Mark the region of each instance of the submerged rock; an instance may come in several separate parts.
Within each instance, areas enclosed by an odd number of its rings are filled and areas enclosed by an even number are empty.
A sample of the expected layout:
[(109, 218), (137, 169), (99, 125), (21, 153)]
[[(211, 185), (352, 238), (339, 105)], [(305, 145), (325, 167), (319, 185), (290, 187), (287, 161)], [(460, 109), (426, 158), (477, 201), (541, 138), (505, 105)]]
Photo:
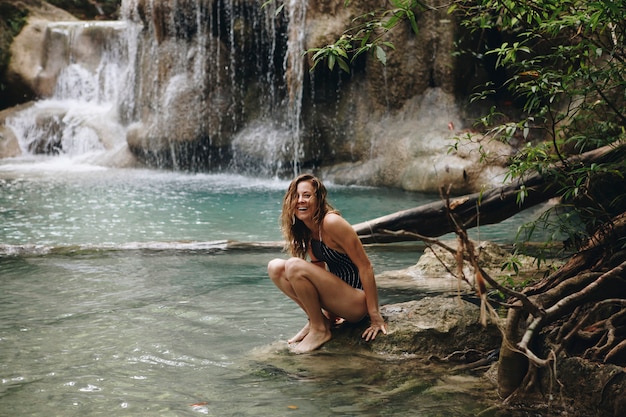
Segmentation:
[[(374, 341), (365, 342), (360, 335), (369, 324), (367, 319), (355, 325), (345, 323), (333, 329), (333, 338), (319, 349), (313, 352), (299, 355), (292, 353), (285, 340), (254, 350), (249, 357), (253, 370), (261, 377), (301, 383), (306, 382), (313, 383), (323, 394), (311, 389), (313, 396), (320, 395), (328, 402), (349, 404), (349, 408), (332, 408), (337, 414), (364, 415), (379, 415), (381, 403), (393, 403), (395, 398), (406, 407), (414, 401), (424, 408), (436, 407), (442, 398), (462, 398), (462, 403), (454, 406), (465, 409), (464, 415), (475, 415), (493, 403), (497, 396), (494, 382), (480, 375), (455, 369), (453, 365), (473, 361), (482, 356), (480, 349), (488, 350), (499, 345), (499, 332), (493, 324), (485, 328), (478, 324), (479, 307), (456, 296), (441, 295), (382, 307), (382, 313), (388, 323), (389, 331), (387, 335), (379, 334)], [(362, 389), (365, 395), (356, 395), (353, 389), (340, 389), (345, 385)]]
[[(447, 357), (454, 352), (471, 350), (488, 352), (499, 346), (501, 338), (497, 325), (489, 324), (486, 328), (479, 324), (480, 307), (455, 295), (441, 295), (408, 302), (383, 306), (381, 312), (388, 324), (388, 335), (379, 334), (374, 341), (366, 342), (361, 338), (361, 334), (370, 325), (367, 319), (357, 324), (345, 323), (333, 329), (333, 338), (312, 355), (322, 353), (333, 354), (380, 355), (388, 358), (408, 355), (433, 356), (440, 358)], [(267, 361), (276, 355), (282, 356), (290, 352), (289, 345), (284, 341), (277, 343), (263, 353)], [(255, 354), (262, 354), (262, 349)]]

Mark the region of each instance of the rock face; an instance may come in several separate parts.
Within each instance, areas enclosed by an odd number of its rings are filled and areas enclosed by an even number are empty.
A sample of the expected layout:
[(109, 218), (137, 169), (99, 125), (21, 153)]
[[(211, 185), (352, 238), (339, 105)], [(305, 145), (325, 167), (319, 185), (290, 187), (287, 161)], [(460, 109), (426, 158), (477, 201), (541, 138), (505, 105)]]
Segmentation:
[(371, 348), (382, 351), (396, 353), (416, 353), (446, 356), (456, 351), (464, 351), (470, 349), (488, 351), (499, 345), (500, 339), (500, 333), (495, 325), (484, 328), (479, 324), (479, 307), (452, 294), (448, 296), (428, 297), (419, 300), (382, 307), (382, 313), (387, 319), (390, 331), (387, 337), (376, 338)]
[[(317, 69), (311, 82), (314, 89), (311, 106), (303, 109), (305, 141), (319, 142), (319, 154), (314, 157), (321, 162), (323, 176), (341, 184), (358, 184), (395, 187), (415, 191), (438, 192), (441, 185), (454, 184), (454, 192), (468, 192), (501, 183), (505, 159), (513, 152), (510, 148), (494, 144), (481, 143), (491, 156), (499, 156), (487, 167), (478, 163), (480, 156), (477, 145), (450, 151), (456, 137), (470, 123), (462, 110), (463, 95), (468, 82), (453, 55), (458, 28), (454, 19), (446, 13), (445, 1), (429, 2), (433, 9), (418, 15), (419, 32), (415, 35), (407, 24), (390, 31), (388, 40), (396, 44), (397, 52), (389, 52), (385, 66), (370, 56), (364, 58), (349, 79), (341, 79), (341, 88), (334, 88), (336, 93), (329, 92), (332, 76), (324, 69)], [(355, 17), (380, 6), (377, 1), (353, 2), (346, 8), (333, 1), (309, 2), (305, 33), (305, 49), (324, 46), (339, 38)], [(326, 114), (320, 114), (320, 102), (329, 108)], [(317, 131), (322, 138), (311, 137)]]
[[(457, 193), (472, 191), (501, 182), (504, 161), (512, 150), (495, 146), (489, 151), (502, 157), (486, 169), (479, 162), (478, 146), (451, 150), (453, 138), (469, 124), (461, 108), (467, 84), (452, 54), (458, 26), (442, 5), (418, 14), (419, 33), (414, 34), (408, 25), (401, 25), (388, 35), (398, 52), (390, 52), (385, 66), (370, 56), (363, 56), (348, 75), (319, 66), (313, 73), (309, 71), (310, 63), (301, 51), (328, 44), (339, 38), (354, 17), (379, 7), (378, 1), (350, 2), (347, 7), (340, 1), (289, 2), (283, 12), (276, 15), (273, 3), (262, 9), (258, 1), (246, 0), (225, 3), (213, 0), (189, 0), (174, 2), (166, 0), (124, 0), (120, 15), (126, 26), (127, 44), (124, 48), (131, 63), (124, 90), (115, 105), (128, 147), (139, 159), (151, 165), (194, 170), (232, 170), (255, 175), (290, 176), (299, 170), (317, 170), (320, 175), (337, 183), (388, 186), (409, 190), (433, 192), (452, 182)], [(19, 80), (32, 97), (50, 97), (58, 87), (58, 76), (69, 63), (55, 58), (62, 56), (63, 43), (49, 43), (59, 32), (51, 29), (50, 21), (73, 18), (56, 11), (47, 16), (40, 11), (32, 15), (13, 45), (10, 78)], [(83, 60), (84, 67), (94, 67), (97, 53), (106, 54), (98, 40), (108, 39), (106, 23), (94, 23), (80, 37), (72, 40), (74, 59)]]

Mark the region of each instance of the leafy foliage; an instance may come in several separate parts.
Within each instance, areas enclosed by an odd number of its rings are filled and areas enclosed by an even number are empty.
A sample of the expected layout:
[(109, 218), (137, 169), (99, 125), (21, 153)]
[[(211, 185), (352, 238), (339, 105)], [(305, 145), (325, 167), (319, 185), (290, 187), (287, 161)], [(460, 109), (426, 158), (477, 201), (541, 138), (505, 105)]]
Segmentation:
[[(547, 212), (534, 224), (524, 228), (524, 239), (530, 239), (535, 231), (540, 230), (550, 239), (566, 239), (576, 246), (584, 241), (588, 233), (626, 209), (623, 193), (625, 167), (622, 161), (587, 166), (570, 162), (568, 156), (623, 140), (626, 123), (626, 56), (624, 45), (626, 34), (626, 3), (622, 1), (602, 0), (588, 2), (576, 0), (543, 0), (535, 1), (484, 0), (456, 2), (451, 11), (460, 15), (463, 26), (478, 39), (489, 39), (488, 32), (497, 32), (500, 43), (490, 45), (479, 41), (474, 50), (463, 51), (476, 59), (495, 58), (495, 67), (507, 73), (504, 85), (516, 102), (521, 104), (522, 116), (514, 122), (496, 123), (502, 114), (495, 108), (481, 120), (488, 136), (506, 142), (523, 144), (509, 163), (508, 179), (523, 178), (525, 174), (537, 171), (553, 179), (560, 187), (561, 205)], [(498, 91), (498, 86), (487, 84), (471, 100), (487, 100)], [(599, 192), (599, 183), (615, 190), (620, 187), (620, 192)], [(522, 202), (528, 190), (521, 188), (517, 202)]]
[[(320, 62), (326, 62), (328, 67), (332, 71), (337, 64), (345, 73), (350, 73), (350, 68), (355, 59), (368, 52), (385, 66), (387, 59), (387, 50), (394, 50), (395, 46), (390, 42), (385, 40), (386, 35), (401, 23), (408, 21), (414, 33), (418, 33), (418, 26), (415, 14), (429, 7), (419, 0), (389, 0), (390, 8), (381, 9), (364, 14), (353, 19), (353, 26), (345, 31), (341, 38), (331, 44), (318, 48), (311, 48), (306, 52), (312, 55), (313, 64), (311, 70), (315, 69)], [(346, 0), (343, 5), (348, 6), (350, 1)]]
[[(481, 101), (495, 103), (487, 114), (477, 121), (485, 137), (513, 144), (519, 151), (509, 160), (507, 180), (522, 179), (529, 173), (538, 172), (552, 180), (560, 189), (560, 204), (551, 208), (534, 223), (520, 229), (520, 239), (525, 240), (536, 238), (547, 240), (565, 241), (578, 248), (595, 229), (626, 209), (626, 165), (622, 160), (589, 165), (573, 162), (570, 156), (610, 144), (620, 145), (626, 137), (626, 2), (622, 0), (457, 0), (450, 3), (448, 12), (456, 17), (469, 40), (460, 39), (457, 54), (479, 66), (505, 75), (499, 80), (493, 78), (477, 89), (470, 99), (474, 103)], [(384, 65), (388, 51), (396, 48), (384, 37), (402, 21), (409, 22), (414, 32), (418, 31), (416, 15), (434, 8), (423, 2), (412, 0), (389, 1), (389, 7), (359, 16), (338, 40), (332, 44), (309, 50), (315, 67), (324, 61), (331, 71), (337, 66), (347, 73), (358, 55), (370, 52)], [(495, 99), (504, 90), (514, 105), (515, 113)], [(521, 186), (517, 202), (522, 204), (530, 191)]]

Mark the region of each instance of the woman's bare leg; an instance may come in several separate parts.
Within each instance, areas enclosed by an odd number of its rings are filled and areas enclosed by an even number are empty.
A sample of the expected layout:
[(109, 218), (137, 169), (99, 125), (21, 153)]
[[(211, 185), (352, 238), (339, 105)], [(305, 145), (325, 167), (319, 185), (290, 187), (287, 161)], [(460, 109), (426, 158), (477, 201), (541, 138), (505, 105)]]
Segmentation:
[(305, 326), (293, 337), (289, 339), (289, 343), (301, 342), (294, 350), (298, 353), (308, 352), (317, 349), (331, 338), (331, 324), (327, 315), (342, 317), (349, 321), (357, 322), (363, 318), (367, 312), (364, 293), (353, 288), (329, 272), (299, 258), (292, 258), (288, 260), (274, 259), (268, 263), (268, 274), (277, 287), (301, 307), (310, 319)]
[(290, 283), (299, 303), (309, 317), (309, 330), (295, 350), (299, 354), (317, 349), (331, 338), (330, 326), (332, 325), (322, 309), (326, 310), (330, 313), (354, 321), (360, 320), (367, 312), (364, 293), (353, 288), (329, 272), (298, 258), (293, 258), (285, 262), (284, 267), (285, 279)]
[[(268, 274), (276, 286), (284, 293), (295, 302), (306, 312), (303, 305), (299, 301), (295, 292), (290, 283), (286, 278), (285, 273), (285, 265), (286, 261), (282, 259), (273, 259), (268, 264)], [(309, 333), (309, 320), (296, 335), (286, 341), (290, 344), (300, 342)]]
[(309, 318), (309, 331), (299, 344), (293, 349), (297, 353), (305, 353), (316, 349), (331, 339), (330, 323), (323, 313), (320, 303), (318, 291), (311, 281), (297, 271), (298, 267), (293, 267), (294, 262), (287, 261), (286, 269), (288, 278), (298, 298), (304, 307), (306, 313)]

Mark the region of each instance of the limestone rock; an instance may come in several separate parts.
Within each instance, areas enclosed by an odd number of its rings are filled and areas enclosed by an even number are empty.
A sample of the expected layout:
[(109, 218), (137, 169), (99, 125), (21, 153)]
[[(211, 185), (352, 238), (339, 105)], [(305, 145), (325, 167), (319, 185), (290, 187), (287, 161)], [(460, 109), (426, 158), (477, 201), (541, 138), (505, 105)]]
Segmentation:
[(5, 122), (8, 117), (12, 117), (14, 114), (28, 106), (29, 105), (19, 105), (6, 110), (0, 111), (0, 158), (8, 158), (20, 156), (22, 152), (17, 139), (13, 131), (5, 125)]
[[(48, 52), (45, 48), (45, 37), (48, 36), (47, 29), (48, 23), (59, 21), (77, 21), (72, 15), (45, 2), (18, 2), (29, 11), (28, 22), (19, 34), (14, 39), (10, 49), (11, 53), (11, 58), (6, 76), (7, 82), (14, 91), (26, 91), (23, 95), (27, 97), (34, 97), (49, 96), (54, 88), (54, 80), (42, 75), (47, 64), (47, 58)], [(20, 102), (19, 97), (15, 97), (16, 102)]]
[[(459, 25), (445, 13), (444, 1), (434, 1), (433, 9), (417, 14), (419, 31), (416, 35), (407, 24), (398, 26), (389, 35), (397, 50), (388, 52), (386, 66), (371, 56), (363, 56), (349, 76), (320, 66), (309, 74), (310, 61), (302, 56), (302, 50), (324, 46), (338, 39), (356, 17), (381, 6), (377, 0), (344, 3), (328, 0), (309, 2), (303, 22), (289, 22), (288, 6), (277, 16), (254, 0), (232, 4), (208, 20), (201, 2), (184, 1), (177, 6), (166, 0), (125, 2), (121, 15), (126, 21), (114, 22), (127, 31), (128, 44), (111, 47), (109, 51), (124, 51), (133, 71), (123, 78), (129, 82), (116, 106), (130, 151), (149, 164), (180, 169), (207, 170), (235, 169), (240, 172), (273, 176), (291, 176), (297, 168), (316, 171), (324, 179), (340, 184), (359, 184), (437, 193), (439, 187), (453, 184), (455, 193), (473, 192), (502, 182), (504, 169), (500, 160), (484, 166), (477, 148), (486, 144), (452, 148), (456, 136), (464, 134), (468, 118), (460, 108), (458, 65), (452, 53)], [(23, 85), (28, 97), (49, 97), (58, 87), (59, 72), (69, 63), (58, 58), (68, 56), (63, 26), (49, 22), (74, 20), (73, 16), (35, 1), (27, 4), (41, 4), (11, 47), (13, 57), (9, 73), (12, 85)], [(72, 42), (72, 56), (89, 69), (97, 66), (102, 43), (97, 40), (111, 38), (116, 27), (112, 22), (93, 22)], [(505, 158), (514, 151), (503, 146), (493, 152)], [(285, 53), (295, 59), (288, 63)]]
[[(320, 169), (324, 177), (338, 184), (389, 186), (406, 190), (438, 193), (440, 187), (454, 184), (453, 193), (467, 193), (501, 185), (504, 177), (506, 159), (513, 151), (511, 147), (497, 142), (464, 141), (457, 147), (455, 136), (462, 136), (456, 128), (464, 123), (454, 96), (440, 88), (428, 88), (421, 93), (407, 100), (401, 109), (380, 119), (366, 116), (367, 111), (356, 112), (363, 115), (363, 119), (355, 123), (356, 137), (367, 137), (367, 142), (354, 140), (352, 152), (364, 159), (357, 162), (336, 164)], [(491, 156), (489, 163), (483, 163), (480, 148)]]
[[(402, 270), (385, 272), (376, 277), (380, 286), (392, 286), (396, 282), (401, 282), (403, 287), (421, 288), (425, 286), (438, 288), (450, 291), (457, 290), (468, 291), (471, 287), (465, 282), (461, 282), (451, 275), (442, 262), (452, 271), (456, 272), (456, 260), (451, 253), (437, 246), (426, 248), (416, 265)], [(515, 273), (501, 267), (509, 260), (511, 254), (494, 242), (484, 241), (475, 245), (479, 255), (480, 266), (493, 278), (499, 280), (512, 277)], [(520, 264), (520, 270), (525, 271), (537, 270), (535, 258), (529, 256), (517, 255), (517, 259)], [(466, 262), (463, 269), (465, 277), (473, 283), (474, 271)], [(456, 249), (457, 241), (445, 241), (446, 246)]]

